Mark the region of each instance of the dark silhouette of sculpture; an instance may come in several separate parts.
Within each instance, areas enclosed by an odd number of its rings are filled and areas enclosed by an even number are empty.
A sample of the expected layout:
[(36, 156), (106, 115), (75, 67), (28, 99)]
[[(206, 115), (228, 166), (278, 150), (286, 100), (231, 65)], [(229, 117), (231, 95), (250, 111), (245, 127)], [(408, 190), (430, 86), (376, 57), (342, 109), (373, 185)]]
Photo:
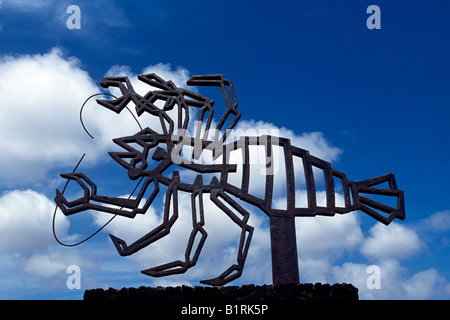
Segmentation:
[[(216, 286), (223, 285), (239, 277), (242, 273), (253, 233), (253, 227), (248, 224), (249, 213), (237, 202), (236, 198), (258, 207), (270, 218), (273, 284), (299, 283), (299, 276), (294, 217), (319, 215), (330, 216), (360, 210), (387, 225), (395, 218), (403, 220), (405, 216), (403, 192), (398, 188), (393, 174), (360, 181), (348, 180), (345, 174), (331, 167), (330, 163), (310, 155), (308, 151), (292, 145), (289, 139), (269, 135), (257, 136), (242, 136), (236, 141), (226, 143), (227, 136), (240, 118), (232, 82), (219, 75), (193, 76), (186, 84), (198, 86), (217, 86), (221, 88), (227, 108), (215, 128), (211, 128), (214, 101), (196, 93), (175, 86), (173, 82), (166, 81), (154, 74), (138, 75), (139, 80), (160, 90), (149, 91), (144, 97), (136, 93), (127, 77), (104, 77), (100, 83), (103, 88), (118, 87), (123, 96), (110, 100), (96, 100), (100, 105), (119, 114), (130, 103), (134, 103), (137, 116), (148, 113), (160, 120), (162, 133), (147, 127), (133, 135), (112, 140), (126, 151), (109, 153), (111, 157), (127, 170), (130, 179), (143, 179), (135, 200), (98, 195), (96, 186), (85, 174), (78, 172), (60, 174), (63, 178), (76, 181), (84, 191), (84, 196), (71, 202), (58, 190), (54, 201), (66, 216), (91, 209), (132, 218), (137, 214), (145, 214), (160, 190), (160, 184), (167, 186), (162, 224), (129, 245), (115, 235), (110, 235), (119, 254), (123, 256), (130, 255), (167, 235), (178, 218), (178, 191), (191, 193), (192, 205), (192, 229), (183, 260), (178, 260), (147, 269), (141, 272), (154, 277), (183, 273), (196, 264), (207, 237), (204, 218), (203, 195), (208, 193), (212, 202), (237, 225), (242, 228), (236, 262), (215, 278), (200, 282)], [(249, 146), (259, 146), (265, 149), (265, 197), (258, 197), (249, 193), (249, 182), (252, 166), (249, 160)], [(274, 178), (273, 146), (281, 147), (284, 157), (287, 197), (286, 209), (275, 209), (272, 205)], [(294, 163), (295, 158), (302, 160), (307, 194), (307, 206), (296, 207)], [(184, 145), (193, 148), (192, 158), (197, 159), (207, 150), (212, 152), (214, 159), (223, 158), (221, 163), (206, 164), (189, 161), (180, 155)], [(323, 173), (326, 192), (326, 205), (317, 205), (314, 167)], [(242, 154), (242, 179), (238, 185), (230, 183), (228, 175), (237, 171), (237, 164), (230, 163), (230, 153), (237, 151)], [(186, 183), (180, 180), (179, 170), (173, 170), (167, 175), (168, 168), (177, 166), (194, 171), (198, 173), (193, 183)], [(198, 109), (198, 125), (194, 136), (188, 136), (186, 132), (190, 120), (189, 107)], [(397, 203), (393, 207), (370, 199), (370, 194), (394, 197)], [(337, 189), (342, 190), (345, 206), (337, 206), (335, 196)], [(168, 110), (177, 110), (177, 120), (168, 116)], [(204, 181), (204, 173), (216, 173), (210, 181)], [(158, 161), (154, 167), (149, 167), (150, 160)], [(162, 108), (155, 106), (156, 102), (165, 104)], [(387, 182), (388, 188), (380, 187)]]

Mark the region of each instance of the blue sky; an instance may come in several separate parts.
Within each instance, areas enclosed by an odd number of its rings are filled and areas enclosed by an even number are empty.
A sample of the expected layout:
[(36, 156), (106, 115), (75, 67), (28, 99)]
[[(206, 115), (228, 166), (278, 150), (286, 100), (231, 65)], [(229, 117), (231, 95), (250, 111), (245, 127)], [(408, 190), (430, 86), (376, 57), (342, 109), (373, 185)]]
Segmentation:
[[(180, 217), (180, 236), (175, 231), (164, 242), (148, 247), (148, 252), (125, 258), (119, 256), (108, 236), (109, 232), (137, 239), (156, 224), (163, 205), (157, 203), (138, 221), (117, 219), (91, 240), (75, 248), (60, 247), (53, 238), (51, 228), (55, 191), (64, 184), (58, 173), (71, 171), (82, 154), (87, 154), (83, 167), (108, 194), (125, 195), (132, 190), (111, 178), (113, 172), (126, 175), (112, 160), (107, 160), (108, 142), (124, 129), (133, 131), (137, 125), (126, 115), (120, 119), (89, 104), (85, 114), (87, 123), (96, 135), (93, 142), (86, 136), (79, 122), (78, 114), (81, 104), (89, 95), (100, 91), (99, 81), (107, 74), (125, 74), (132, 78), (144, 72), (156, 72), (181, 86), (193, 74), (223, 74), (234, 83), (241, 113), (240, 129), (276, 129), (295, 144), (324, 159), (356, 181), (395, 172), (398, 185), (405, 193), (406, 219), (384, 227), (361, 212), (330, 218), (297, 218), (301, 282), (351, 282), (358, 286), (362, 299), (450, 299), (449, 247), (450, 241), (449, 171), (445, 169), (449, 156), (450, 80), (449, 2), (445, 1), (225, 1), (112, 1), (0, 0), (0, 141), (2, 152), (0, 156), (0, 299), (80, 299), (85, 289), (100, 287), (124, 287), (144, 285), (197, 285), (207, 271), (220, 268), (213, 252), (218, 251), (231, 257), (234, 230), (211, 208), (211, 218), (207, 217), (208, 244), (198, 265), (183, 275), (154, 279), (140, 274), (139, 270), (163, 263), (184, 252), (183, 225), (190, 222)], [(234, 284), (271, 282), (267, 221), (261, 212), (250, 208), (256, 230), (244, 274)], [(83, 216), (57, 217), (57, 231), (67, 242), (76, 242), (100, 226), (107, 216), (90, 213)], [(368, 30), (366, 8), (374, 3), (381, 8), (381, 29)], [(368, 265), (378, 265), (381, 271), (381, 289), (368, 289), (366, 283)], [(79, 265), (82, 289), (67, 289), (68, 265)], [(81, 11), (81, 29), (67, 29), (69, 5), (78, 5)], [(196, 91), (207, 96), (221, 92), (196, 87)], [(211, 97), (219, 101), (220, 95)]]

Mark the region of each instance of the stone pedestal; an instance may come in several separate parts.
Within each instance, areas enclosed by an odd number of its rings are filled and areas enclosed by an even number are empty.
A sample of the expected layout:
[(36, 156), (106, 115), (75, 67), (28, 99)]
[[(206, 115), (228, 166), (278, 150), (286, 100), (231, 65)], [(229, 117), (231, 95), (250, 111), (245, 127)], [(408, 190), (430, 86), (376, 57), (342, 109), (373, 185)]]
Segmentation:
[(358, 289), (352, 285), (344, 283), (331, 285), (327, 284), (316, 283), (314, 284), (301, 284), (267, 285), (257, 286), (253, 285), (214, 287), (203, 287), (199, 286), (193, 287), (186, 286), (170, 287), (148, 287), (113, 289), (94, 289), (86, 290), (84, 296), (84, 300), (95, 301), (104, 300), (122, 300), (135, 301), (142, 300), (156, 302), (166, 302), (170, 301), (187, 302), (210, 302), (214, 303), (219, 302), (272, 301), (347, 301), (358, 300)]

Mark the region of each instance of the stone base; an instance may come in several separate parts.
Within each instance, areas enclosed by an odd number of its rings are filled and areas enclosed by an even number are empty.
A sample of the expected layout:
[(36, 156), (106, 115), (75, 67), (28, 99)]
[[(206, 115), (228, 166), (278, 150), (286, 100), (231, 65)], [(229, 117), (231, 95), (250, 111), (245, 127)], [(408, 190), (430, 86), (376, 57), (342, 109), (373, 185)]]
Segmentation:
[(123, 288), (120, 290), (110, 288), (106, 290), (102, 289), (94, 289), (86, 290), (84, 294), (84, 300), (96, 301), (103, 300), (125, 300), (134, 301), (141, 300), (157, 302), (165, 302), (169, 301), (188, 302), (202, 301), (209, 302), (234, 301), (304, 301), (302, 300), (315, 301), (336, 300), (340, 301), (344, 300), (349, 301), (354, 300), (358, 300), (358, 289), (352, 285), (344, 283), (331, 285), (327, 284), (317, 283), (313, 284), (264, 285), (260, 286), (251, 285), (216, 287), (203, 287), (199, 286), (193, 287), (186, 286), (170, 287), (153, 287)]

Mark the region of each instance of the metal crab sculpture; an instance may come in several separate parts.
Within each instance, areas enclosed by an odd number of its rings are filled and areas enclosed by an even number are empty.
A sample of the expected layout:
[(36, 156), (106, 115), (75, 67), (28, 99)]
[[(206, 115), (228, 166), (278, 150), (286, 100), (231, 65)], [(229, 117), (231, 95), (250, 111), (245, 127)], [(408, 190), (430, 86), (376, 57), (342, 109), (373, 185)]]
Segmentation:
[[(295, 216), (331, 216), (359, 210), (387, 225), (395, 218), (403, 220), (405, 216), (403, 191), (399, 190), (393, 174), (360, 181), (349, 180), (345, 174), (331, 167), (330, 163), (315, 157), (306, 150), (292, 145), (289, 139), (269, 135), (257, 136), (242, 136), (236, 141), (226, 143), (227, 135), (240, 118), (234, 89), (231, 81), (220, 75), (209, 75), (193, 76), (187, 81), (187, 85), (204, 86), (217, 86), (221, 88), (227, 108), (215, 128), (211, 128), (214, 101), (197, 93), (178, 87), (171, 81), (166, 81), (154, 74), (139, 75), (137, 79), (160, 90), (151, 90), (143, 96), (136, 93), (127, 77), (104, 77), (100, 83), (103, 88), (118, 87), (123, 96), (110, 100), (97, 100), (98, 104), (119, 114), (132, 102), (138, 116), (147, 113), (159, 119), (162, 133), (147, 127), (133, 135), (112, 140), (126, 151), (108, 153), (114, 160), (128, 171), (131, 180), (143, 179), (135, 200), (99, 195), (95, 183), (81, 172), (63, 173), (60, 177), (77, 182), (84, 191), (84, 195), (78, 199), (68, 201), (61, 190), (56, 191), (55, 203), (66, 216), (89, 210), (94, 210), (132, 218), (139, 214), (145, 214), (158, 194), (161, 184), (167, 187), (163, 220), (161, 224), (131, 244), (113, 235), (110, 236), (119, 254), (123, 256), (130, 255), (169, 234), (178, 217), (178, 191), (191, 193), (192, 207), (192, 230), (186, 248), (184, 260), (178, 260), (140, 271), (146, 275), (157, 277), (183, 273), (196, 264), (207, 237), (203, 196), (208, 194), (211, 201), (241, 229), (239, 245), (235, 263), (214, 278), (200, 281), (205, 284), (221, 286), (241, 276), (249, 249), (254, 228), (248, 224), (250, 213), (238, 203), (237, 199), (257, 207), (269, 217), (270, 227), (273, 284), (299, 283), (299, 277), (295, 225)], [(262, 146), (265, 151), (265, 192), (263, 197), (252, 194), (249, 190), (250, 173), (254, 168), (249, 160), (250, 146)], [(274, 146), (281, 147), (285, 171), (285, 176), (287, 195), (286, 209), (275, 209), (272, 204), (274, 181), (274, 163), (278, 158), (273, 157)], [(303, 207), (296, 206), (294, 162), (297, 157), (302, 160), (307, 194), (307, 205)], [(214, 160), (222, 157), (221, 163), (197, 163), (185, 159), (180, 155), (184, 145), (193, 148), (192, 158), (197, 159), (207, 150), (213, 153)], [(317, 204), (315, 179), (313, 168), (321, 170), (324, 177), (326, 192), (326, 204), (322, 206)], [(190, 119), (189, 108), (197, 108), (199, 125), (193, 137), (186, 134)], [(178, 167), (198, 172), (193, 183), (182, 182), (178, 169), (167, 173), (169, 167)], [(371, 194), (397, 198), (396, 205), (391, 206), (369, 199)], [(239, 165), (243, 176), (237, 184), (230, 181), (229, 174), (237, 171)], [(230, 153), (237, 151), (242, 155), (242, 164), (233, 164), (230, 160)], [(343, 191), (344, 206), (336, 205), (336, 193), (338, 189)], [(172, 119), (168, 114), (168, 110), (176, 110), (177, 119)], [(204, 176), (209, 172), (217, 175), (205, 182)], [(150, 160), (158, 161), (156, 165), (149, 167)], [(387, 182), (390, 187), (384, 188), (379, 186)], [(163, 102), (162, 108), (155, 104)]]

